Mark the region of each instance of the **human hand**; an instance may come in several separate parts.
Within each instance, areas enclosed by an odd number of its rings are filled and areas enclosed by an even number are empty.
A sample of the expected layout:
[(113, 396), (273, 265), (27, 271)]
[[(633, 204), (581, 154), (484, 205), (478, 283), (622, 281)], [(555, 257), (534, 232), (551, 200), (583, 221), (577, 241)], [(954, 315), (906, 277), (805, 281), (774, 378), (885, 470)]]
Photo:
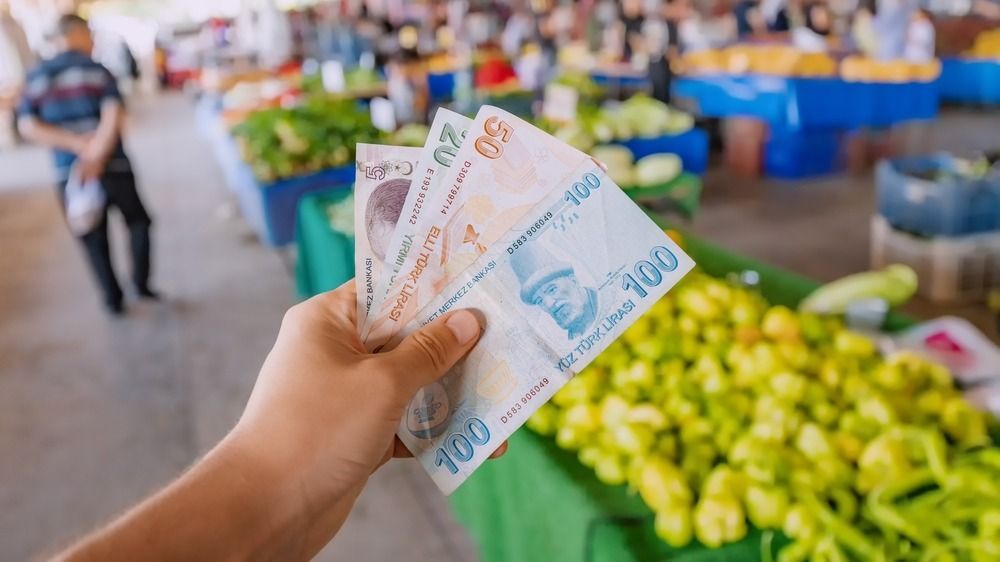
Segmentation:
[[(482, 330), (477, 318), (466, 310), (443, 316), (406, 339), (394, 350), (373, 355), (366, 352), (357, 334), (354, 280), (334, 291), (320, 295), (293, 307), (285, 316), (274, 347), (266, 359), (244, 413), (228, 440), (247, 457), (271, 467), (271, 473), (286, 481), (300, 505), (290, 509), (314, 512), (317, 520), (315, 532), (310, 534), (312, 543), (321, 547), (334, 533), (370, 475), (392, 457), (411, 456), (395, 435), (406, 407), (418, 389), (441, 377), (474, 346)], [(506, 447), (504, 443), (493, 455), (502, 454)]]
[(93, 136), (89, 136), (84, 138), (80, 149), (77, 153), (78, 159), (78, 167), (82, 180), (98, 179), (103, 175), (109, 156), (109, 151), (105, 145)]

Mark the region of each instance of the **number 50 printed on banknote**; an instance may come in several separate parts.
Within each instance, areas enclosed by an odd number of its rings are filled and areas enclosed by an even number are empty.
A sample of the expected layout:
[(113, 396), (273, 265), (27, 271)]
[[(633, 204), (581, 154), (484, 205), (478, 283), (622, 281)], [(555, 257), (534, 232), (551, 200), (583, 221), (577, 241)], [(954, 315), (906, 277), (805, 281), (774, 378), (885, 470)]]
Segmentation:
[(445, 286), (394, 339), (393, 345), (418, 328), (452, 309), (474, 309), (485, 317), (485, 330), (476, 348), (441, 380), (422, 389), (410, 404), (397, 433), (444, 493), (451, 493), (515, 430), (577, 372), (587, 365), (695, 265), (692, 260), (655, 225), (606, 175), (592, 160), (577, 166), (564, 183), (551, 191), (468, 269)]

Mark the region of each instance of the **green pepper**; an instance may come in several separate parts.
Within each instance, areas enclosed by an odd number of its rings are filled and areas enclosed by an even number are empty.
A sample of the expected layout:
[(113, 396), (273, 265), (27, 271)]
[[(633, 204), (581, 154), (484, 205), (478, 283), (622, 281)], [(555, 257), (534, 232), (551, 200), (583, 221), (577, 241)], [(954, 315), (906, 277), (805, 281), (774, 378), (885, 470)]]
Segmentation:
[(654, 523), (654, 531), (659, 538), (674, 548), (681, 548), (688, 545), (691, 541), (693, 536), (693, 529), (690, 506), (674, 506), (656, 513)]
[(801, 329), (798, 316), (788, 308), (783, 306), (773, 306), (765, 313), (761, 324), (761, 328), (764, 334), (770, 339), (774, 341), (798, 341), (801, 337)]
[(678, 468), (666, 459), (661, 457), (652, 457), (642, 466), (638, 487), (639, 494), (647, 505), (655, 512), (665, 511), (678, 506), (689, 506), (694, 498), (684, 475)]
[(695, 535), (701, 543), (710, 548), (716, 548), (724, 544), (735, 542), (746, 536), (747, 530), (745, 515), (739, 501), (728, 495), (702, 497), (695, 508), (694, 513), (694, 525)]
[(814, 514), (806, 507), (799, 504), (795, 504), (788, 509), (781, 527), (783, 532), (788, 536), (799, 541), (811, 541), (817, 536), (819, 529), (818, 523)]
[(757, 484), (747, 486), (744, 498), (749, 519), (756, 527), (763, 529), (772, 529), (781, 528), (785, 520), (789, 507), (789, 496), (787, 491), (782, 488)]
[(722, 463), (714, 467), (707, 476), (702, 484), (700, 491), (701, 495), (707, 496), (720, 495), (718, 496), (730, 495), (738, 497), (743, 495), (746, 487), (746, 482), (744, 476), (726, 464)]

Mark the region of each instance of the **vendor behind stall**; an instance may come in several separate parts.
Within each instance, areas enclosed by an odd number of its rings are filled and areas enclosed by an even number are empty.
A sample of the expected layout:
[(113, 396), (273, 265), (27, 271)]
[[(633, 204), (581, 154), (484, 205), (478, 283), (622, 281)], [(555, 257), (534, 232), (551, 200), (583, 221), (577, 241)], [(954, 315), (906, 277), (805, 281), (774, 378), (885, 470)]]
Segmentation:
[(828, 39), (832, 31), (832, 14), (827, 4), (816, 2), (804, 7), (804, 24), (792, 30), (792, 43), (800, 50), (806, 52), (826, 52), (829, 46)]

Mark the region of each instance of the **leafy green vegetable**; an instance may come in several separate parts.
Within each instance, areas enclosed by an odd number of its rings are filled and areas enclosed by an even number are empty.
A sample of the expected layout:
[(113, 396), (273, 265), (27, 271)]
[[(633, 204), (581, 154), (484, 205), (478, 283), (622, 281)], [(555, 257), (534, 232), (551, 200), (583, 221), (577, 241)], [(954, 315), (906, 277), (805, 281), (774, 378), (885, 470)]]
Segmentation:
[(258, 180), (267, 184), (286, 177), (317, 172), (329, 168), (352, 165), (355, 155), (355, 144), (359, 142), (379, 142), (384, 135), (372, 125), (369, 114), (364, 108), (352, 101), (322, 95), (309, 97), (300, 105), (290, 108), (272, 108), (254, 112), (232, 129), (244, 161), (251, 166)]

